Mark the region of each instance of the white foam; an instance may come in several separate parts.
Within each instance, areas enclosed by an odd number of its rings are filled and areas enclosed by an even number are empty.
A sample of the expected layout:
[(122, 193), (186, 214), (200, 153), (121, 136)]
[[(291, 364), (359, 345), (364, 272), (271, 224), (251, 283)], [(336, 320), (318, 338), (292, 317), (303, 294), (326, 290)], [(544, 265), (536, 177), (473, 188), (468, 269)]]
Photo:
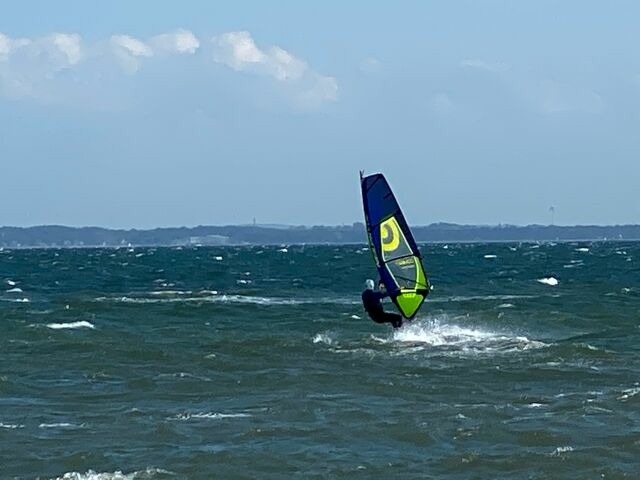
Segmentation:
[(216, 290), (202, 290), (198, 292), (201, 294), (208, 295), (218, 295), (219, 292)]
[(562, 447), (558, 447), (550, 454), (553, 456), (558, 456), (564, 453), (570, 452), (574, 451), (574, 448), (570, 446), (560, 446)]
[(6, 424), (2, 422), (0, 422), (0, 428), (7, 429), (17, 429), (24, 428), (24, 425), (20, 424)]
[(215, 298), (224, 303), (242, 303), (264, 305), (294, 305), (303, 303), (307, 303), (302, 300), (297, 300), (284, 298), (251, 296), (235, 295), (224, 295)]
[(203, 291), (214, 293), (213, 295), (205, 296), (190, 296), (182, 295), (177, 297), (159, 298), (156, 294), (155, 298), (137, 297), (97, 297), (95, 301), (102, 302), (107, 301), (127, 303), (139, 303), (143, 304), (150, 303), (195, 302), (225, 303), (238, 304), (277, 305), (329, 304), (353, 305), (360, 303), (349, 298), (305, 298), (297, 299), (278, 297), (266, 297), (230, 294), (218, 295), (217, 291)]
[(496, 259), (497, 257), (497, 255), (491, 254), (488, 254), (484, 255), (484, 258), (487, 259)]
[(179, 414), (173, 417), (169, 417), (168, 419), (173, 420), (177, 420), (186, 421), (194, 419), (210, 419), (214, 420), (230, 418), (247, 418), (252, 416), (246, 413), (230, 413), (208, 412), (197, 412), (195, 413), (189, 413)]
[(38, 427), (42, 429), (53, 428), (82, 428), (86, 425), (82, 424), (78, 425), (70, 423), (65, 422), (62, 422), (58, 423), (41, 423)]
[(361, 317), (357, 315), (354, 314), (350, 316), (351, 319), (355, 319), (356, 320), (361, 319)]
[(23, 290), (21, 288), (16, 287), (6, 290), (6, 293), (23, 293)]
[[(475, 296), (455, 296), (448, 298), (444, 299), (444, 301), (453, 302), (461, 302), (479, 300), (485, 300), (489, 301), (498, 300), (503, 300), (532, 299), (538, 297), (531, 295), (477, 295)], [(430, 303), (436, 302), (439, 300), (431, 300)]]
[(192, 294), (192, 291), (188, 291), (168, 290), (161, 290), (159, 291), (153, 291), (149, 292), (150, 295), (167, 296), (183, 295), (187, 295)]
[(253, 282), (250, 280), (244, 279), (240, 279), (236, 281), (237, 284), (241, 284), (246, 285), (246, 284), (250, 284)]
[(349, 298), (333, 298), (329, 297), (315, 298), (303, 298), (295, 299), (279, 297), (264, 297), (254, 296), (232, 295), (223, 295), (215, 298), (219, 301), (233, 303), (247, 303), (263, 305), (292, 305), (315, 304), (324, 304), (322, 303), (348, 305), (359, 304), (359, 302)]
[(16, 282), (12, 280), (8, 279), (7, 278), (6, 283), (10, 286), (15, 286), (16, 284)]
[(424, 321), (414, 321), (393, 332), (390, 339), (373, 338), (382, 343), (405, 342), (432, 347), (450, 346), (458, 350), (469, 351), (478, 353), (483, 352), (505, 352), (520, 351), (547, 346), (542, 342), (531, 340), (524, 336), (517, 336), (461, 326), (436, 319)]
[(120, 471), (98, 473), (92, 470), (88, 470), (86, 473), (72, 472), (65, 473), (62, 477), (57, 477), (51, 480), (126, 480), (147, 479), (152, 478), (157, 475), (164, 475), (173, 473), (162, 469), (150, 468), (142, 471), (137, 471), (127, 474), (125, 474)]
[(211, 381), (211, 378), (206, 377), (192, 374), (188, 372), (176, 372), (174, 373), (165, 373), (156, 375), (153, 379), (175, 378), (186, 379), (194, 379), (204, 381)]
[(280, 248), (282, 249), (278, 249), (277, 251), (283, 253), (287, 253), (288, 251), (288, 249), (286, 248)]
[(403, 328), (394, 332), (393, 339), (398, 341), (427, 343), (434, 346), (445, 345), (451, 345), (470, 342), (471, 341), (478, 341), (492, 337), (492, 333), (474, 329), (466, 328), (455, 325), (444, 324), (437, 320), (433, 320), (428, 322), (415, 322), (407, 325)]
[(222, 261), (223, 259), (223, 257), (221, 256), (216, 256), (213, 258), (217, 261)]
[(499, 305), (498, 308), (514, 308), (514, 304), (508, 303), (503, 303)]
[(621, 396), (618, 397), (618, 400), (626, 400), (639, 394), (640, 394), (640, 387), (636, 387), (628, 389), (627, 389), (623, 391)]
[(559, 282), (555, 277), (546, 277), (536, 280), (540, 283), (545, 284), (551, 286), (557, 286)]
[(58, 330), (59, 329), (71, 329), (86, 328), (95, 329), (94, 325), (87, 321), (75, 321), (77, 322), (63, 323), (52, 323), (45, 325), (49, 328)]
[(334, 340), (330, 334), (328, 333), (319, 333), (314, 336), (313, 340), (313, 344), (322, 343), (329, 345), (333, 345), (334, 344)]
[(579, 247), (581, 248), (576, 248), (575, 251), (580, 252), (581, 252), (585, 253), (590, 251), (590, 249), (585, 247)]

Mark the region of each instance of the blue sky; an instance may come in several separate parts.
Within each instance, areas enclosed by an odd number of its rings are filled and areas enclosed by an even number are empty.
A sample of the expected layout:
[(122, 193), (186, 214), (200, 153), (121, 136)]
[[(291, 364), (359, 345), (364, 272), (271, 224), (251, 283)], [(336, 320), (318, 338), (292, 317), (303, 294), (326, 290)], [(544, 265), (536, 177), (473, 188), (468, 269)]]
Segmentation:
[(357, 170), (384, 171), (412, 225), (443, 221), (478, 224), (550, 223), (553, 204), (557, 224), (640, 223), (640, 77), (639, 32), (640, 4), (629, 1), (605, 2), (586, 1), (318, 2), (137, 2), (27, 1), (4, 4), (0, 22), (0, 225), (66, 224), (132, 228), (208, 224), (271, 223), (298, 224), (341, 224), (362, 220)]

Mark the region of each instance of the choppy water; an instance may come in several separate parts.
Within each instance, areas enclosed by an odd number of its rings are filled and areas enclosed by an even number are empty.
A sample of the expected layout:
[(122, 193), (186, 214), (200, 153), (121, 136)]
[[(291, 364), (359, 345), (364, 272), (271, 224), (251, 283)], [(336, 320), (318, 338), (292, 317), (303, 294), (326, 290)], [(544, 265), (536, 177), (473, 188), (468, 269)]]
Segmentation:
[(422, 248), (435, 288), (415, 322), (396, 332), (365, 319), (358, 299), (363, 278), (374, 276), (370, 253), (357, 246), (332, 246), (171, 249), (3, 250), (0, 260), (0, 478), (137, 479), (268, 478), (338, 478), (359, 479), (420, 478), (455, 479), (640, 478), (640, 243), (579, 244), (535, 244), (429, 245)]

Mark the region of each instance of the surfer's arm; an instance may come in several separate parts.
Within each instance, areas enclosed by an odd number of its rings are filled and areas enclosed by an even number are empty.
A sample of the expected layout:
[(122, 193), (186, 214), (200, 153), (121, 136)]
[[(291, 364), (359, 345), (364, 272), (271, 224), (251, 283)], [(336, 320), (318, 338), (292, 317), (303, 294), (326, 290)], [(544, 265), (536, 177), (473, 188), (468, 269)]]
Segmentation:
[(379, 291), (377, 292), (375, 292), (375, 293), (377, 300), (381, 300), (390, 295), (385, 291), (386, 292)]

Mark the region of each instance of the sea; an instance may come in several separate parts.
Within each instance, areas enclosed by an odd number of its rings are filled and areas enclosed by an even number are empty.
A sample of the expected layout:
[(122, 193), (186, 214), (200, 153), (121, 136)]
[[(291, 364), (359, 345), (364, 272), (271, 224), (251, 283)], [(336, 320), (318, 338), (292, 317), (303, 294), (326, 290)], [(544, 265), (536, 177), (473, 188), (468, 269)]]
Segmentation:
[(421, 248), (433, 289), (416, 318), (397, 330), (372, 322), (362, 310), (360, 296), (365, 278), (377, 278), (372, 255), (364, 245), (302, 245), (171, 248), (4, 249), (0, 251), (0, 479), (132, 480), (137, 479), (640, 479), (640, 242), (576, 242), (564, 243), (422, 244)]

